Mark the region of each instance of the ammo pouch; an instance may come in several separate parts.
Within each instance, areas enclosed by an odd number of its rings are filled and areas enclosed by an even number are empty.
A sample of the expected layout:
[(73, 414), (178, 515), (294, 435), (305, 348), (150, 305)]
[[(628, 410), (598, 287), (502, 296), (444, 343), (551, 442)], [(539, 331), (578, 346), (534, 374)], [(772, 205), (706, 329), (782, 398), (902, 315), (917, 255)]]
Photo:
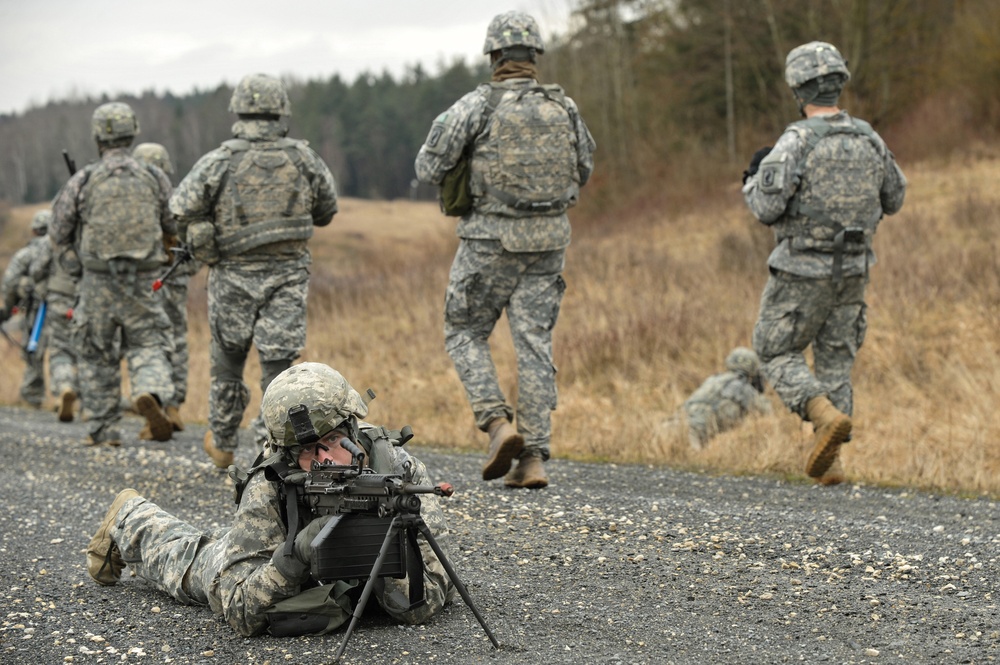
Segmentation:
[(277, 602), (265, 610), (268, 623), (268, 634), (277, 637), (290, 637), (306, 635), (323, 635), (335, 631), (352, 616), (353, 608), (347, 593), (359, 583), (355, 580), (347, 581), (339, 580), (332, 584), (314, 587), (306, 590), (290, 598)]
[(194, 258), (208, 265), (213, 265), (219, 261), (220, 256), (215, 237), (215, 225), (210, 222), (198, 222), (190, 225), (187, 230), (187, 239)]
[(440, 187), (439, 200), (442, 212), (447, 216), (461, 217), (472, 211), (473, 201), (470, 182), (471, 171), (470, 166), (470, 160), (467, 154), (463, 154), (454, 167), (445, 174)]

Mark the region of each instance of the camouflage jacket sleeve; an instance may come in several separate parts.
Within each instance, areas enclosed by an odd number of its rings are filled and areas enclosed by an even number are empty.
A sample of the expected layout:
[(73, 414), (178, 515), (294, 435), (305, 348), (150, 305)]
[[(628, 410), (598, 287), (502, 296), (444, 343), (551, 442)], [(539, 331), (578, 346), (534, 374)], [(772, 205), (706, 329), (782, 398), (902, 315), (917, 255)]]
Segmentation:
[(787, 128), (768, 155), (762, 160), (758, 172), (747, 181), (742, 190), (745, 201), (751, 212), (759, 221), (769, 225), (777, 221), (785, 211), (789, 201), (797, 190), (800, 180), (798, 173), (798, 163), (805, 147), (805, 142), (796, 131)]
[(310, 173), (313, 193), (313, 204), (311, 212), (314, 226), (327, 226), (338, 211), (338, 203), (334, 177), (326, 164), (318, 154), (306, 145), (302, 151), (304, 164)]
[(22, 279), (28, 276), (33, 251), (30, 245), (15, 252), (3, 275), (2, 288), (5, 304), (9, 308), (17, 305), (20, 298), (19, 286)]
[(93, 167), (89, 165), (77, 171), (59, 191), (53, 203), (52, 212), (52, 219), (49, 226), (48, 234), (54, 243), (59, 246), (67, 246), (73, 244), (76, 237), (76, 231), (80, 222), (79, 211), (81, 191)]
[[(376, 598), (384, 611), (398, 621), (413, 624), (419, 624), (433, 617), (455, 596), (456, 590), (447, 573), (422, 534), (419, 534), (418, 540), (424, 566), (424, 580), (425, 604), (410, 610), (408, 597), (409, 589), (408, 578), (401, 579), (383, 578), (376, 582)], [(422, 504), (421, 515), (438, 544), (443, 550), (447, 551), (448, 529), (440, 498), (434, 495), (420, 495)], [(402, 474), (407, 460), (414, 465), (413, 483), (421, 484), (434, 484), (424, 464), (401, 448), (394, 446), (394, 473)]]
[(575, 101), (566, 96), (566, 102), (574, 121), (577, 138), (576, 148), (578, 159), (578, 170), (580, 178), (580, 186), (585, 185), (593, 172), (594, 166), (593, 154), (596, 149), (596, 143), (580, 114)]
[(219, 189), (228, 167), (228, 152), (223, 148), (218, 148), (201, 157), (173, 192), (169, 200), (169, 211), (176, 218), (180, 233), (183, 237), (189, 224), (201, 221), (212, 221), (214, 216), (214, 208)]
[(434, 120), (429, 133), (420, 149), (415, 161), (415, 169), (418, 180), (422, 182), (439, 185), (445, 176), (458, 162), (467, 144), (475, 138), (482, 120), (483, 110), (488, 100), (490, 87), (485, 84), (465, 95)]
[(222, 615), (230, 626), (244, 636), (259, 634), (266, 629), (267, 621), (264, 610), (276, 602), (297, 594), (300, 590), (300, 580), (286, 579), (271, 562), (274, 552), (282, 546), (287, 534), (281, 516), (276, 484), (267, 480), (264, 472), (253, 474), (247, 485), (232, 526), (227, 535), (227, 546), (221, 550), (217, 568), (219, 572), (208, 598), (213, 611)]
[(172, 193), (172, 186), (168, 177), (165, 172), (154, 166), (149, 168), (156, 178), (159, 186), (159, 193), (158, 198), (160, 211), (161, 227), (164, 234), (171, 235), (176, 235), (179, 231), (174, 217), (169, 208), (169, 203)]
[(893, 215), (901, 209), (904, 201), (907, 185), (907, 179), (898, 165), (892, 153), (879, 136), (884, 148), (885, 176), (880, 192), (880, 199), (883, 211), (886, 215)]
[(29, 269), (29, 274), (32, 280), (37, 284), (43, 283), (47, 281), (49, 277), (54, 252), (52, 244), (46, 235), (42, 244), (41, 242), (31, 259), (31, 263)]

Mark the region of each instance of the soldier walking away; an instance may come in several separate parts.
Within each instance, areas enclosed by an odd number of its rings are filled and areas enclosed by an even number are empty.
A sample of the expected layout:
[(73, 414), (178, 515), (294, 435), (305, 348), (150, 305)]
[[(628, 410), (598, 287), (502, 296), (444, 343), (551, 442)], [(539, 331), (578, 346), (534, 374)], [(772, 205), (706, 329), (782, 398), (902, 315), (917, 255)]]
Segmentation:
[[(251, 394), (242, 377), (251, 345), (257, 348), (262, 370), (261, 391), (298, 357), (305, 345), (310, 254), (306, 246), (315, 226), (327, 226), (338, 209), (334, 179), (325, 163), (304, 141), (287, 138), (286, 118), (291, 115), (290, 101), (280, 80), (261, 73), (243, 77), (233, 92), (229, 110), (238, 115), (232, 138), (200, 159), (176, 189), (169, 204), (196, 259), (209, 265), (208, 301), (211, 377), (209, 425), (203, 448), (219, 469), (229, 468), (238, 445), (238, 430)], [(253, 427), (258, 438), (263, 438), (259, 418)]]
[[(175, 431), (183, 431), (184, 425), (179, 409), (185, 402), (188, 386), (189, 350), (187, 336), (188, 329), (187, 308), (188, 287), (191, 278), (201, 266), (197, 261), (188, 259), (173, 269), (169, 279), (163, 283), (160, 292), (163, 306), (172, 325), (172, 344), (169, 354), (174, 391), (173, 396), (165, 405), (165, 412)], [(175, 173), (168, 151), (161, 144), (147, 142), (136, 145), (131, 155), (139, 161), (157, 166), (169, 177)], [(140, 433), (140, 438), (149, 440), (153, 437), (147, 426)], [(172, 263), (180, 260), (171, 246), (166, 248), (172, 255), (168, 257)]]
[[(571, 229), (566, 211), (577, 202), (580, 188), (592, 174), (595, 144), (574, 102), (558, 85), (542, 85), (537, 81), (536, 60), (545, 48), (535, 19), (520, 11), (497, 15), (488, 26), (483, 52), (491, 58), (492, 80), (462, 97), (435, 120), (414, 164), (418, 180), (442, 186), (442, 205), (448, 215), (462, 215), (457, 227), (460, 244), (452, 266), (445, 301), (445, 345), (466, 391), (478, 428), (489, 435), (488, 456), (481, 473), (485, 481), (503, 477), (508, 487), (544, 488), (549, 483), (543, 464), (550, 457), (551, 413), (557, 402), (552, 336), (565, 288), (562, 272)], [(501, 391), (488, 340), (500, 316), (506, 310), (517, 356), (518, 390), (516, 429), (512, 423), (515, 412)], [(461, 185), (455, 198), (454, 181)], [(467, 180), (455, 176), (466, 173)]]
[[(774, 229), (777, 244), (768, 260), (770, 275), (761, 298), (759, 317), (753, 333), (753, 345), (762, 362), (764, 374), (788, 409), (812, 423), (814, 431), (813, 447), (804, 470), (821, 484), (838, 484), (846, 479), (839, 458), (840, 447), (851, 439), (853, 407), (851, 371), (867, 329), (865, 293), (870, 267), (877, 261), (871, 245), (882, 216), (897, 213), (903, 205), (907, 181), (886, 144), (870, 125), (837, 107), (838, 97), (850, 77), (847, 62), (833, 45), (814, 41), (793, 49), (787, 56), (785, 76), (804, 118), (788, 126), (773, 148), (757, 151), (745, 175), (744, 198), (755, 218)], [(815, 368), (811, 372), (803, 352), (811, 345)]]
[[(77, 351), (73, 341), (72, 317), (77, 301), (78, 282), (82, 274), (82, 266), (74, 247), (56, 247), (48, 241), (41, 245), (39, 251), (32, 261), (30, 271), (38, 298), (46, 302), (45, 333), (47, 340), (50, 391), (57, 399), (56, 411), (61, 422), (71, 422), (74, 417), (74, 409), (78, 394), (78, 366)], [(50, 220), (52, 213), (44, 211)]]
[[(365, 403), (339, 372), (319, 363), (303, 363), (286, 370), (273, 380), (261, 400), (267, 439), (257, 463), (246, 474), (233, 472), (238, 488), (236, 511), (231, 528), (203, 530), (174, 517), (130, 488), (119, 492), (87, 548), (87, 571), (99, 585), (117, 585), (127, 564), (137, 575), (183, 604), (207, 605), (241, 635), (248, 636), (268, 632), (276, 636), (328, 633), (350, 619), (361, 588), (354, 579), (319, 586), (312, 576), (313, 540), (331, 516), (315, 517), (313, 509), (297, 491), (314, 462), (350, 465), (352, 456), (339, 443), (344, 437), (362, 449), (375, 474), (400, 474), (412, 469), (414, 483), (430, 484), (427, 466), (385, 437), (387, 430), (358, 420), (368, 415)], [(410, 603), (411, 577), (380, 579), (374, 593), (379, 604), (394, 620), (415, 625), (434, 617), (455, 594), (455, 587), (428, 543), (421, 536), (423, 602)], [(446, 543), (449, 530), (437, 497), (428, 494), (422, 503), (424, 520), (435, 540)], [(296, 439), (289, 411), (304, 406), (318, 440), (305, 446)]]
[(84, 271), (79, 286), (79, 303), (73, 314), (74, 341), (78, 352), (82, 404), (90, 412), (88, 445), (104, 444), (121, 445), (121, 372), (117, 334), (134, 353), (127, 363), (134, 404), (157, 442), (171, 439), (173, 428), (162, 408), (173, 396), (168, 357), (170, 321), (150, 285), (167, 260), (164, 245), (176, 242), (176, 226), (167, 209), (171, 188), (168, 178), (159, 168), (136, 161), (129, 149), (140, 126), (132, 109), (126, 103), (112, 102), (99, 106), (92, 115), (92, 130), (101, 158), (76, 172), (57, 195), (53, 208), (52, 241), (59, 247), (76, 247)]
[(36, 350), (29, 352), (27, 345), (37, 318), (40, 307), (46, 297), (37, 292), (30, 272), (32, 263), (48, 243), (46, 236), (51, 219), (51, 212), (43, 209), (34, 215), (31, 225), (32, 236), (27, 245), (15, 252), (3, 275), (2, 286), (4, 305), (0, 313), (0, 323), (6, 322), (13, 314), (16, 308), (22, 315), (22, 357), (26, 365), (19, 391), (22, 401), (35, 408), (42, 408), (45, 399), (44, 354), (48, 333), (43, 326)]
[(749, 415), (755, 413), (765, 414), (771, 412), (771, 404), (763, 394), (764, 388), (759, 358), (753, 350), (743, 347), (737, 347), (730, 352), (725, 361), (726, 371), (709, 377), (685, 402), (682, 409), (691, 447), (699, 451), (717, 434), (735, 428)]

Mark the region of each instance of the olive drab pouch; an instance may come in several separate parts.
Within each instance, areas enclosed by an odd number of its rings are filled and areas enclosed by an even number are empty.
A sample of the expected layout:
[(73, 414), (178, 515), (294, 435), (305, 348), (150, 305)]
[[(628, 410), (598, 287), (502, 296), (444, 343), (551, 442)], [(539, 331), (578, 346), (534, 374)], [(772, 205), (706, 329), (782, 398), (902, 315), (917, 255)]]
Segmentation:
[(359, 583), (355, 580), (347, 581), (339, 580), (332, 584), (319, 586), (308, 589), (290, 598), (275, 603), (264, 611), (268, 621), (268, 634), (277, 637), (288, 637), (308, 635), (323, 635), (334, 631), (347, 621), (351, 616), (353, 609), (348, 593)]
[(442, 212), (447, 216), (461, 217), (472, 211), (473, 201), (470, 185), (470, 161), (468, 155), (463, 153), (462, 157), (451, 170), (447, 172), (442, 181), (439, 192), (439, 199)]

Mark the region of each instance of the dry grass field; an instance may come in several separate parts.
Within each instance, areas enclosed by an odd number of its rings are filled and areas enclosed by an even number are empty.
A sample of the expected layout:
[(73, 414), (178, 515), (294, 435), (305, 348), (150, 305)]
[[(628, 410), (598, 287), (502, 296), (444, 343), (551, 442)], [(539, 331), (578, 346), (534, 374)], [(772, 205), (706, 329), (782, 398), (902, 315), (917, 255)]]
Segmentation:
[[(560, 403), (554, 415), (553, 457), (676, 466), (732, 474), (771, 474), (800, 479), (811, 432), (774, 397), (774, 415), (755, 418), (696, 452), (662, 425), (707, 375), (720, 371), (724, 357), (735, 345), (749, 345), (772, 240), (770, 231), (751, 219), (735, 186), (710, 193), (700, 205), (675, 205), (699, 197), (666, 190), (623, 212), (579, 214), (565, 274), (568, 287), (555, 337)], [(879, 258), (868, 293), (869, 333), (855, 369), (855, 439), (843, 452), (848, 476), (856, 482), (1000, 496), (1000, 394), (1000, 273), (998, 261), (1000, 150), (985, 146), (947, 162), (903, 164), (911, 184), (902, 213), (884, 220), (875, 244)], [(395, 426), (410, 424), (420, 440), (445, 448), (483, 451), (486, 437), (474, 429), (463, 391), (443, 347), (442, 307), (449, 266), (456, 243), (452, 223), (431, 203), (344, 200), (334, 223), (314, 235), (307, 347), (301, 359), (326, 362), (341, 370), (359, 390), (375, 389), (371, 420)], [(192, 282), (190, 301), (191, 388), (183, 413), (191, 421), (207, 419), (208, 351), (204, 273)], [(13, 209), (0, 237), (0, 263), (26, 241), (28, 221), (37, 206)], [(16, 351), (5, 344), (2, 353), (0, 403), (16, 403), (21, 364)], [(516, 399), (513, 352), (504, 320), (493, 340), (504, 388)], [(255, 357), (247, 373), (254, 397), (246, 421), (260, 402)]]

